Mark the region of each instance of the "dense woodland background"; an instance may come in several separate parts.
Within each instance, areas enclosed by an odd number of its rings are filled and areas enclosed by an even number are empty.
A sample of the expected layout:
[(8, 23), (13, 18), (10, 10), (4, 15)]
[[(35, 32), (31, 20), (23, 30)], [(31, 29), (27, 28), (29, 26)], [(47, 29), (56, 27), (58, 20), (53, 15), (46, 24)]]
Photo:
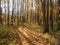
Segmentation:
[(54, 31), (60, 30), (60, 1), (58, 0), (0, 0), (0, 23), (3, 25), (18, 25), (22, 23), (32, 24), (36, 24), (34, 25), (38, 24), (38, 25), (43, 27), (44, 28), (44, 32), (49, 32), (49, 28), (51, 30), (56, 30)]

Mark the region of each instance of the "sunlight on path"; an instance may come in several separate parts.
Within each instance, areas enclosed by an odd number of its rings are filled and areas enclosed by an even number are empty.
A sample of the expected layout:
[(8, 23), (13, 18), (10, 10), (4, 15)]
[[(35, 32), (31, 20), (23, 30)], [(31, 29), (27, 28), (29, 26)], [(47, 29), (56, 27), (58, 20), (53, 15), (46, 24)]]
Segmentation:
[[(48, 43), (46, 43), (42, 42), (41, 37), (38, 37), (42, 35), (43, 34), (40, 34), (34, 31), (27, 29), (29, 28), (23, 27), (19, 27), (18, 29), (20, 33), (20, 39), (22, 35), (23, 36), (22, 39), (24, 40), (20, 40), (22, 41), (22, 45), (48, 45)], [(23, 38), (24, 38), (25, 39), (23, 39)]]
[(24, 31), (20, 28), (18, 28), (20, 32), (27, 36), (28, 37), (29, 37), (25, 31)]

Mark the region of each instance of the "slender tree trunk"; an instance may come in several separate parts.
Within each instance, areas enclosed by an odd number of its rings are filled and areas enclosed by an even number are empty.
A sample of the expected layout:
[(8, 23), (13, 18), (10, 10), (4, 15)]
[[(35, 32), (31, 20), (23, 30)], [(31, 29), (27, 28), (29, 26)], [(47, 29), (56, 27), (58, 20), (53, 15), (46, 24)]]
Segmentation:
[(14, 17), (13, 19), (14, 15), (14, 0), (11, 1), (13, 1), (12, 8), (12, 14), (11, 19), (12, 19), (11, 23), (13, 24), (10, 25), (13, 25), (14, 21), (13, 23)]
[[(27, 24), (28, 22), (28, 5), (27, 6)], [(27, 0), (27, 5), (28, 3), (28, 1), (29, 0)]]
[(5, 22), (6, 25), (6, 1), (4, 0), (4, 5), (5, 3), (4, 7), (5, 11), (5, 20), (4, 18)]
[(53, 21), (52, 10), (51, 13), (50, 17), (51, 23), (51, 30), (53, 30)]
[(49, 34), (49, 23), (48, 18), (49, 20), (48, 16), (49, 18), (49, 0), (46, 0), (46, 6), (47, 4), (46, 11), (46, 16), (47, 14), (46, 20), (47, 24), (46, 22), (47, 27), (47, 31)]
[(50, 16), (50, 20), (51, 30), (53, 30), (53, 14), (52, 10), (53, 10), (52, 3), (52, 1), (50, 0), (50, 4), (52, 9), (51, 9)]
[(38, 25), (42, 24), (40, 22), (40, 18), (39, 20), (40, 16), (39, 11), (40, 11), (39, 4), (40, 3), (39, 0), (37, 2), (38, 7), (37, 8), (38, 16), (37, 14)]
[(2, 24), (2, 16), (1, 18), (2, 14), (2, 10), (1, 5), (1, 0), (0, 1), (0, 24)]
[(9, 26), (9, 0), (8, 1), (8, 20), (7, 21)]

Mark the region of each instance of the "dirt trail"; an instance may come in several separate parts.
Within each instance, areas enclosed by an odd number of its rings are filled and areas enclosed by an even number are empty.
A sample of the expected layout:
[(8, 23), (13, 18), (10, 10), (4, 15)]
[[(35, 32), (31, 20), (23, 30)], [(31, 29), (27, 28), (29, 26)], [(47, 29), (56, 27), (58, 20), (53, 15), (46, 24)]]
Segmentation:
[(18, 27), (14, 28), (16, 27), (10, 28), (15, 30), (16, 32), (17, 30), (18, 35), (19, 33), (19, 38), (20, 38), (18, 42), (21, 43), (18, 45), (49, 45), (46, 43), (42, 42), (42, 40), (40, 36), (43, 35), (41, 33), (34, 31), (26, 27), (24, 27), (21, 26), (17, 28)]

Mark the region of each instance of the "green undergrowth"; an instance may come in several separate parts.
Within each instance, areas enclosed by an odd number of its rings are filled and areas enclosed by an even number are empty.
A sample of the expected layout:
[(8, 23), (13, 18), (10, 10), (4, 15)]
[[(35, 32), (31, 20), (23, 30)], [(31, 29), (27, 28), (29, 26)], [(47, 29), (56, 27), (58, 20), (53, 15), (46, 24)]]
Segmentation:
[(4, 26), (6, 27), (1, 27), (0, 25), (0, 45), (7, 45), (17, 43), (16, 41), (19, 39), (19, 36), (17, 32), (9, 29), (9, 27)]

